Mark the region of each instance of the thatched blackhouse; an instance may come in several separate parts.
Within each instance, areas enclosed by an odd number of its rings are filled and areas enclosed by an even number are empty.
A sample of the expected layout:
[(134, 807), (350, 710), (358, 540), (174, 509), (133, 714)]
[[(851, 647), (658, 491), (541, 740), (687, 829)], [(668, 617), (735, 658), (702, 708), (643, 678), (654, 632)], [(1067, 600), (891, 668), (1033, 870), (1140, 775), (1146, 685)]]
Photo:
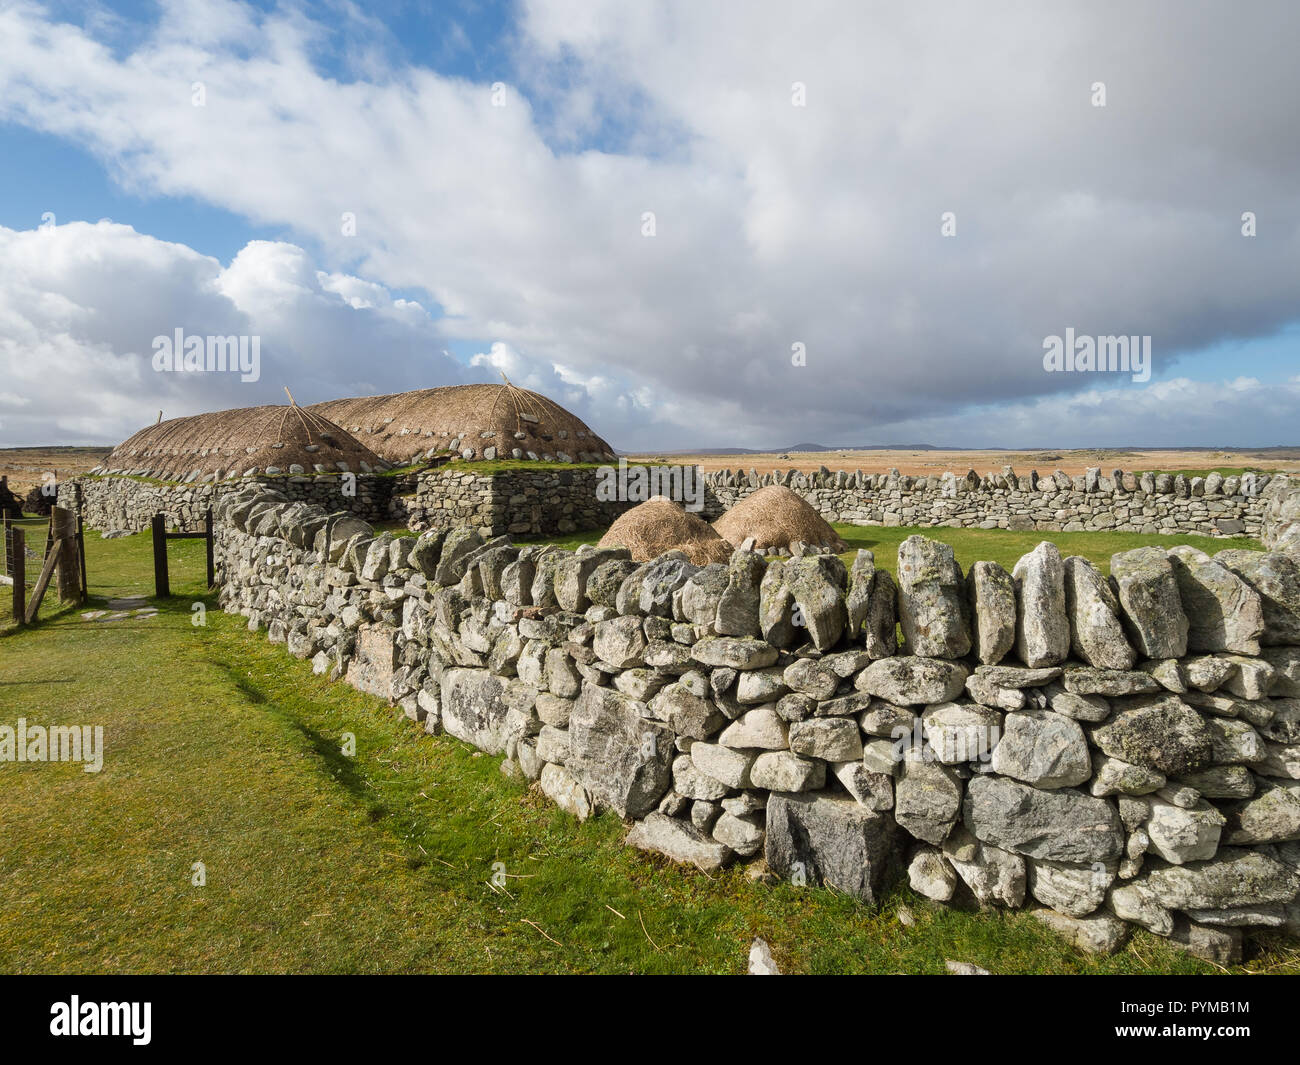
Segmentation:
[(543, 395), (508, 384), (475, 384), (441, 387), (386, 395), (341, 399), (315, 404), (311, 409), (343, 427), (384, 459), (402, 465), (443, 454), (471, 460), (518, 459), (569, 462), (611, 462), (615, 457), (612, 448), (576, 416)]
[(125, 474), (189, 482), (260, 474), (365, 473), (389, 467), (387, 463), (347, 432), (315, 411), (290, 404), (235, 409), (165, 420), (141, 430), (113, 450), (96, 472)]

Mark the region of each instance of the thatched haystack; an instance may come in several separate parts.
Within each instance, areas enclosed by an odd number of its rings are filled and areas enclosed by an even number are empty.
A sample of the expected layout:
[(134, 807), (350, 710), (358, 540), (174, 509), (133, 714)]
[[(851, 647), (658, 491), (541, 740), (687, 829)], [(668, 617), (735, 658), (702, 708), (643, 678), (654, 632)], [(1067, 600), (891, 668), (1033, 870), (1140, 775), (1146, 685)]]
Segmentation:
[(141, 430), (115, 448), (95, 472), (126, 474), (186, 482), (214, 480), (258, 474), (307, 474), (329, 472), (367, 473), (389, 465), (340, 427), (312, 410), (289, 404), (227, 410), (166, 420)]
[(648, 561), (670, 550), (682, 550), (695, 566), (728, 561), (734, 549), (708, 523), (694, 514), (686, 512), (681, 505), (662, 496), (655, 496), (622, 514), (610, 527), (598, 543), (600, 547), (626, 547), (636, 563)]
[(515, 459), (569, 462), (613, 462), (613, 450), (582, 421), (546, 396), (506, 384), (477, 384), (450, 386), (386, 395), (333, 400), (314, 405), (311, 409), (342, 426), (382, 457), (395, 464), (405, 464), (447, 452), (464, 459)]
[(839, 553), (849, 549), (813, 506), (785, 485), (769, 485), (755, 491), (714, 521), (713, 527), (718, 534), (732, 545), (738, 546), (748, 538), (753, 536), (755, 550), (771, 553), (787, 551), (797, 542)]

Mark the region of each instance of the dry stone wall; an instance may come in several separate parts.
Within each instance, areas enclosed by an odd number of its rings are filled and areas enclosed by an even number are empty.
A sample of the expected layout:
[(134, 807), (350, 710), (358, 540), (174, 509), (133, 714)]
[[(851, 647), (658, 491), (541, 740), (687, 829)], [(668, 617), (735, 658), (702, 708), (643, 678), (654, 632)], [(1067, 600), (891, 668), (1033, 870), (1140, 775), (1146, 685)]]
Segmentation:
[(508, 469), (485, 473), (455, 468), (426, 470), (414, 477), (415, 492), (393, 496), (392, 518), (405, 521), (412, 530), (447, 529), (462, 526), (477, 528), (484, 535), (540, 536), (571, 533), (577, 530), (606, 527), (634, 503), (613, 501), (603, 502), (597, 496), (598, 468), (581, 467), (573, 469)]
[(710, 871), (748, 860), (761, 875), (829, 886), (873, 902), (899, 877), (935, 901), (1033, 909), (1038, 918), (1086, 950), (1113, 951), (1137, 925), (1222, 963), (1240, 957), (1243, 929), (1300, 929), (1300, 559), (1296, 498), (1282, 481), (1272, 487), (1268, 552), (1145, 548), (1114, 556), (1111, 579), (1044, 542), (1008, 572), (986, 561), (962, 573), (949, 546), (917, 535), (900, 545), (896, 581), (865, 551), (848, 568), (834, 555), (767, 560), (748, 551), (701, 569), (676, 552), (638, 566), (621, 550), (520, 545), (465, 527), (394, 539), (357, 519), (251, 488), (217, 502), (220, 602), (317, 670), (390, 700), (430, 732), (444, 731), (493, 755), (578, 819), (606, 809), (629, 821), (628, 843)]
[(171, 483), (108, 475), (70, 479), (60, 485), (60, 498), (72, 497), (87, 526), (98, 530), (134, 532), (149, 529), (152, 518), (157, 512), (166, 515), (170, 526), (184, 530), (198, 530), (202, 525), (206, 511), (224, 496), (248, 491), (251, 486), (265, 486), (293, 501), (308, 502), (335, 510), (345, 510), (372, 522), (387, 519), (393, 480), (361, 473), (349, 482), (354, 491), (346, 495), (342, 478), (332, 475), (245, 478), (203, 483)]
[(1134, 474), (1114, 469), (1108, 477), (1097, 468), (1073, 477), (1060, 471), (1049, 476), (1019, 475), (1008, 465), (999, 474), (951, 473), (925, 477), (822, 470), (808, 475), (792, 470), (760, 474), (753, 470), (721, 471), (705, 475), (707, 517), (713, 519), (757, 489), (770, 484), (785, 484), (815, 506), (827, 521), (867, 525), (1066, 531), (1111, 530), (1150, 533), (1192, 533), (1211, 536), (1260, 535), (1269, 476), (1248, 473), (1239, 477)]

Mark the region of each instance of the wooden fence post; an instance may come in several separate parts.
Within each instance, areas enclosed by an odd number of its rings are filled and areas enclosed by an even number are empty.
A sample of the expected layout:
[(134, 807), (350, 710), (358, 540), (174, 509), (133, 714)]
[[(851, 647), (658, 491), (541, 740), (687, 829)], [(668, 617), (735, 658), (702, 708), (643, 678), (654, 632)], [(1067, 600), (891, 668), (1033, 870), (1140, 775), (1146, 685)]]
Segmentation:
[(82, 601), (79, 555), (77, 544), (77, 525), (75, 512), (55, 505), (52, 509), (52, 534), (60, 549), (57, 560), (57, 589), (59, 598), (62, 603), (76, 604)]
[(160, 597), (165, 597), (170, 595), (168, 572), (166, 530), (166, 519), (162, 513), (156, 513), (151, 522), (152, 534), (155, 583), (155, 596)]
[(9, 531), (9, 544), (12, 551), (10, 567), (10, 575), (13, 579), (12, 598), (12, 613), (14, 621), (20, 625), (24, 623), (26, 614), (25, 581), (25, 535), (21, 526), (13, 525)]
[(204, 525), (205, 535), (207, 588), (211, 588), (216, 584), (214, 554), (214, 538), (213, 515), (212, 509), (209, 507), (206, 512)]
[(84, 602), (88, 597), (87, 575), (86, 571), (85, 556), (84, 526), (81, 514), (78, 511), (76, 522), (76, 534), (79, 570), (80, 574), (80, 587), (81, 598)]

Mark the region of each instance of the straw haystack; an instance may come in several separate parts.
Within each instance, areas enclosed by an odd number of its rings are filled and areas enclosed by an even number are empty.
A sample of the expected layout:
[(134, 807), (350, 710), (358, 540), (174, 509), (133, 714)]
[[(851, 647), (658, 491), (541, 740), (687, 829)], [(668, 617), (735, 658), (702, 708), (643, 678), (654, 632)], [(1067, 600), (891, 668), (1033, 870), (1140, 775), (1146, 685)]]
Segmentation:
[(814, 507), (788, 487), (774, 484), (758, 489), (714, 521), (713, 527), (720, 536), (733, 545), (738, 546), (749, 537), (754, 537), (754, 549), (771, 553), (789, 549), (798, 542), (839, 553), (849, 549)]
[(340, 427), (314, 411), (289, 404), (227, 410), (162, 421), (139, 431), (112, 451), (98, 471), (182, 481), (213, 480), (257, 474), (293, 474), (350, 471), (364, 473), (388, 467), (386, 463)]
[(694, 565), (728, 561), (734, 549), (709, 524), (694, 514), (686, 512), (680, 505), (662, 496), (655, 496), (622, 514), (611, 526), (598, 543), (602, 547), (626, 547), (635, 562), (645, 562), (673, 549), (683, 551)]
[(386, 395), (334, 400), (314, 405), (311, 409), (341, 425), (383, 458), (399, 465), (449, 452), (466, 459), (524, 459), (565, 462), (610, 462), (615, 458), (612, 449), (579, 419), (547, 397), (507, 383), (503, 384), (475, 384), (443, 387)]

